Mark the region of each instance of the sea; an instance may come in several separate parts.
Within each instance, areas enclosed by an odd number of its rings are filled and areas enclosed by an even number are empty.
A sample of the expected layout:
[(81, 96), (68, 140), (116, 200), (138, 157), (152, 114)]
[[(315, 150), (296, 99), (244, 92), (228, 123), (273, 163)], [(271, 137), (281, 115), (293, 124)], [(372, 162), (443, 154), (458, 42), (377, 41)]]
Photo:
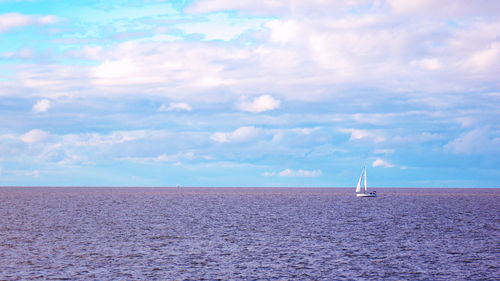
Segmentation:
[(183, 187), (161, 188), (125, 187), (121, 188), (99, 187), (0, 187), (0, 280), (469, 280), (500, 280), (500, 188), (480, 189), (378, 188), (378, 198), (356, 198), (353, 188), (198, 188)]

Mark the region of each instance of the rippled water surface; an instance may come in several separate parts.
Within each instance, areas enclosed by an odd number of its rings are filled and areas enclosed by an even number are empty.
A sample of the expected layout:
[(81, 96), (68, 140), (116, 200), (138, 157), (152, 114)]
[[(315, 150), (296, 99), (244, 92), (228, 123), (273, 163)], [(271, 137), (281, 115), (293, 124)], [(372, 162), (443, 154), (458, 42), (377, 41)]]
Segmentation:
[(280, 188), (5, 188), (0, 188), (0, 280), (478, 280), (500, 280), (499, 189), (379, 189), (379, 198), (355, 198), (352, 189)]

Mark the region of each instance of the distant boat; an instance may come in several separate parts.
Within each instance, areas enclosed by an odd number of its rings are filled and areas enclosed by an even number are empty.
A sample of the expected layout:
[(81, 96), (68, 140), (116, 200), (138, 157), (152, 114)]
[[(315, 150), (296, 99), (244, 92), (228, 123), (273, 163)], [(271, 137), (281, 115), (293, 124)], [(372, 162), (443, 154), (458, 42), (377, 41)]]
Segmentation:
[[(356, 196), (359, 197), (377, 197), (376, 191), (370, 192), (367, 191), (367, 180), (366, 165), (363, 169), (361, 174), (357, 183), (356, 190)], [(364, 189), (363, 193), (361, 190), (361, 186), (363, 180)]]

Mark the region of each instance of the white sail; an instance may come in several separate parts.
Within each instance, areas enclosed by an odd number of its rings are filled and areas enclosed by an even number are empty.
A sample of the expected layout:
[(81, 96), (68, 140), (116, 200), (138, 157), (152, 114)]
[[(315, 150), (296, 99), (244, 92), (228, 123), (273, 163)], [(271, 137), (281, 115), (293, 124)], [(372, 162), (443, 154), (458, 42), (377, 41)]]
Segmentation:
[(361, 192), (361, 183), (363, 175), (363, 172), (362, 172), (357, 183), (356, 190), (357, 194), (359, 192)]

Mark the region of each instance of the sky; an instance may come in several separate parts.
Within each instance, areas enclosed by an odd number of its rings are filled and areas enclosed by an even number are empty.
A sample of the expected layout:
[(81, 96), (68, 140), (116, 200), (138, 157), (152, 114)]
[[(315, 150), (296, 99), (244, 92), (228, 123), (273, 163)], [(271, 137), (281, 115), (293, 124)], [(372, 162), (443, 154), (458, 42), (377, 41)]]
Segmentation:
[(172, 1), (150, 0), (0, 0), (0, 186), (246, 186), (349, 187), (355, 185), (363, 166), (367, 165), (368, 185), (380, 187), (500, 187), (500, 0), (354, 0), (344, 1), (308, 0), (180, 0)]

